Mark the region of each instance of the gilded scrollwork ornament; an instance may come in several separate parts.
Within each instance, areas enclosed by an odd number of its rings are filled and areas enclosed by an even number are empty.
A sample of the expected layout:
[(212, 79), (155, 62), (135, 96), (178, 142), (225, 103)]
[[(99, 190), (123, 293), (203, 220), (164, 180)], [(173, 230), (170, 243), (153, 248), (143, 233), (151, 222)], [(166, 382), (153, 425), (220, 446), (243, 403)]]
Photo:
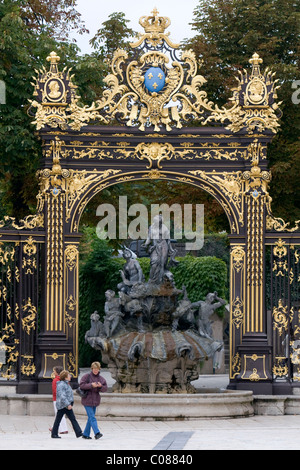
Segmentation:
[[(156, 8), (149, 17), (144, 17), (139, 21), (146, 31), (137, 42), (131, 45), (132, 49), (145, 52), (134, 58), (130, 57), (126, 51), (117, 50), (114, 55), (111, 66), (111, 73), (106, 77), (105, 82), (108, 88), (104, 91), (102, 99), (96, 102), (95, 110), (99, 111), (106, 120), (115, 118), (129, 126), (139, 126), (140, 130), (144, 131), (146, 127), (153, 126), (155, 131), (160, 131), (163, 125), (168, 132), (175, 126), (180, 129), (183, 122), (191, 118), (203, 120), (203, 113), (212, 110), (212, 104), (208, 101), (206, 92), (200, 89), (206, 81), (204, 77), (197, 74), (197, 62), (193, 51), (184, 51), (179, 59), (176, 55), (177, 45), (172, 43), (164, 32), (170, 23), (170, 19), (158, 16)], [(172, 50), (170, 54), (165, 53), (166, 47)]]
[(278, 329), (278, 333), (280, 336), (287, 331), (289, 320), (289, 318), (288, 307), (284, 305), (282, 299), (279, 299), (277, 308), (275, 305), (273, 308), (273, 313), (272, 311), (274, 324), (273, 325), (274, 330)]
[(35, 256), (37, 252), (37, 249), (36, 242), (31, 235), (26, 241), (25, 239), (25, 244), (23, 250), (23, 254), (24, 254), (22, 262), (22, 267), (25, 271), (25, 274), (34, 274), (35, 271), (37, 267)]
[(237, 298), (235, 300), (232, 304), (232, 321), (236, 328), (239, 329), (242, 324), (243, 326), (244, 319), (244, 315), (243, 310), (244, 306), (244, 302), (237, 296)]
[(241, 246), (236, 246), (231, 250), (232, 264), (233, 269), (238, 273), (243, 269), (245, 261), (245, 252), (243, 247)]
[(16, 221), (16, 217), (4, 216), (3, 220), (0, 220), (0, 228), (9, 228), (11, 227), (18, 230), (29, 230), (37, 228), (44, 228), (44, 215), (38, 211), (38, 213), (33, 215), (29, 215), (27, 216), (23, 219), (19, 221)]
[(26, 304), (23, 305), (22, 310), (23, 311), (22, 326), (23, 330), (30, 336), (31, 330), (35, 330), (36, 326), (37, 313), (37, 309), (35, 305), (33, 305), (31, 298), (28, 298)]
[(274, 80), (274, 74), (267, 68), (262, 74), (260, 67), (263, 61), (256, 52), (249, 61), (252, 67), (250, 75), (245, 69), (244, 73), (240, 72), (240, 77), (237, 78), (238, 83), (237, 87), (233, 89), (233, 95), (231, 99), (233, 103), (232, 108), (224, 107), (220, 109), (217, 105), (214, 110), (206, 122), (215, 121), (223, 123), (227, 123), (226, 128), (236, 133), (244, 129), (250, 134), (257, 132), (263, 132), (268, 130), (275, 134), (280, 126), (279, 121), (281, 114), (279, 107), (281, 103), (276, 103), (278, 85), (276, 85), (277, 80)]
[(78, 253), (78, 249), (76, 245), (68, 245), (65, 251), (66, 261), (66, 265), (71, 272), (75, 267), (77, 264)]
[(29, 376), (34, 375), (36, 371), (36, 367), (33, 361), (34, 360), (34, 356), (22, 355), (22, 359), (21, 372), (23, 375)]
[(287, 358), (285, 357), (275, 357), (274, 365), (272, 369), (273, 374), (277, 377), (284, 377), (288, 375), (288, 371)]
[(30, 100), (29, 114), (35, 117), (33, 123), (38, 131), (46, 126), (53, 128), (67, 129), (69, 127), (74, 130), (78, 130), (92, 119), (96, 118), (101, 121), (106, 122), (104, 118), (95, 111), (95, 104), (88, 106), (79, 106), (78, 103), (80, 97), (76, 92), (77, 87), (72, 81), (73, 76), (70, 75), (70, 69), (64, 68), (63, 71), (59, 71), (58, 64), (60, 57), (53, 50), (47, 58), (50, 63), (50, 68), (48, 72), (44, 66), (40, 71), (36, 71), (38, 76), (34, 77), (35, 83), (31, 83), (34, 87), (34, 100)]

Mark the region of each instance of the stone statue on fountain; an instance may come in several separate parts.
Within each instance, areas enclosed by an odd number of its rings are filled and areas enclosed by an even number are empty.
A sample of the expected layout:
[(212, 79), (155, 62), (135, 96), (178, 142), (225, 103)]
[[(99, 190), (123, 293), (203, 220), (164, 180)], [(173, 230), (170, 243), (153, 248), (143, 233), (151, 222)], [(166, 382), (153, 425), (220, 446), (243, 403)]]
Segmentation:
[(162, 393), (192, 393), (196, 391), (190, 382), (199, 378), (202, 361), (223, 353), (223, 343), (213, 339), (210, 321), (211, 314), (220, 306), (225, 304), (224, 300), (219, 298), (216, 293), (208, 294), (205, 300), (192, 303), (188, 298), (185, 286), (177, 290), (170, 267), (179, 264), (175, 258), (176, 252), (171, 245), (170, 234), (160, 215), (154, 218), (153, 223), (149, 228), (147, 239), (143, 245), (149, 250), (150, 260), (150, 269), (149, 280), (146, 282), (139, 262), (128, 248), (124, 248), (123, 255), (126, 262), (121, 273), (122, 280), (118, 285), (118, 295), (112, 290), (106, 291), (105, 314), (103, 325), (96, 311), (91, 315), (91, 328), (86, 334), (86, 341), (95, 349), (101, 350), (102, 361), (106, 363), (115, 381), (114, 391), (121, 392)]
[(150, 246), (149, 250), (150, 256), (150, 268), (149, 281), (159, 285), (163, 282), (165, 275), (169, 272), (169, 268), (176, 265), (178, 263), (175, 259), (176, 251), (171, 247), (170, 234), (169, 230), (163, 222), (162, 215), (160, 214), (153, 218), (153, 223), (150, 227), (148, 233), (148, 237), (143, 246), (147, 248)]
[(134, 258), (131, 250), (125, 247), (123, 251), (123, 257), (126, 262), (123, 268), (120, 272), (122, 278), (122, 282), (117, 285), (118, 289), (122, 292), (129, 293), (132, 286), (138, 282), (144, 282), (144, 276), (140, 265), (138, 261)]

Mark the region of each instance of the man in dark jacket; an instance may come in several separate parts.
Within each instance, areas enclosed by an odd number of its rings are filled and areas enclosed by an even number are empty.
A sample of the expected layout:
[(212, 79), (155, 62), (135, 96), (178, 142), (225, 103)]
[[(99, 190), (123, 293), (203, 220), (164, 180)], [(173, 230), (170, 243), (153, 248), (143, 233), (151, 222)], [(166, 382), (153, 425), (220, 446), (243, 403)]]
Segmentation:
[(82, 398), (81, 401), (82, 404), (85, 408), (87, 415), (87, 421), (86, 426), (83, 432), (83, 438), (87, 439), (91, 439), (90, 435), (91, 427), (95, 435), (95, 439), (101, 438), (103, 434), (100, 432), (95, 415), (97, 406), (99, 406), (101, 399), (100, 392), (107, 392), (107, 384), (105, 379), (100, 374), (101, 367), (99, 362), (93, 362), (91, 366), (91, 372), (83, 376), (80, 382), (80, 388), (85, 391), (87, 391), (87, 396)]

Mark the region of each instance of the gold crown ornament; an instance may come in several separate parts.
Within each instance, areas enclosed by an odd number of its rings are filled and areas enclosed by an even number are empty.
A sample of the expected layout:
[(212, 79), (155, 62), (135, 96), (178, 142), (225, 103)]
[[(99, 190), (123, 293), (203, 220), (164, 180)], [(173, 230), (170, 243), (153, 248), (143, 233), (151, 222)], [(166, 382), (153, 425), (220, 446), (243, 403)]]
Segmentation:
[(150, 16), (142, 16), (139, 21), (139, 23), (144, 29), (146, 33), (164, 33), (165, 30), (170, 26), (171, 22), (169, 18), (167, 17), (160, 17), (157, 8), (155, 7)]
[(170, 48), (178, 49), (179, 45), (172, 43), (168, 37), (170, 33), (165, 33), (165, 30), (171, 25), (171, 20), (167, 17), (159, 16), (159, 13), (156, 7), (155, 7), (149, 16), (141, 16), (139, 23), (144, 29), (144, 34), (140, 34), (137, 42), (131, 44), (132, 49), (133, 48), (139, 47), (144, 41), (149, 44), (154, 48), (160, 45), (165, 41)]

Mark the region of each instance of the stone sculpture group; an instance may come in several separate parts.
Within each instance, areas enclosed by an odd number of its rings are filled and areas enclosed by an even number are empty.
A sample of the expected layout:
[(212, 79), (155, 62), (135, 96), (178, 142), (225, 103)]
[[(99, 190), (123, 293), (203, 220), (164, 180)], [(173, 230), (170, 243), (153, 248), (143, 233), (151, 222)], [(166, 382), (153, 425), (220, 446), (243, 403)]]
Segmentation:
[(125, 264), (121, 273), (122, 280), (118, 285), (118, 295), (112, 290), (106, 291), (105, 313), (103, 324), (97, 311), (91, 315), (91, 328), (86, 333), (85, 339), (94, 349), (101, 350), (102, 360), (106, 364), (116, 382), (112, 391), (136, 393), (192, 393), (196, 391), (190, 382), (198, 379), (202, 362), (212, 356), (218, 364), (223, 351), (223, 343), (213, 339), (211, 317), (216, 309), (225, 304), (225, 300), (219, 298), (216, 292), (207, 294), (206, 299), (194, 303), (189, 300), (184, 285), (181, 290), (176, 288), (170, 268), (178, 263), (175, 259), (176, 252), (171, 245), (169, 232), (160, 215), (155, 217), (148, 233), (144, 246), (148, 248), (150, 256), (150, 269), (149, 280), (146, 282), (139, 262), (129, 248), (124, 248), (123, 253)]

